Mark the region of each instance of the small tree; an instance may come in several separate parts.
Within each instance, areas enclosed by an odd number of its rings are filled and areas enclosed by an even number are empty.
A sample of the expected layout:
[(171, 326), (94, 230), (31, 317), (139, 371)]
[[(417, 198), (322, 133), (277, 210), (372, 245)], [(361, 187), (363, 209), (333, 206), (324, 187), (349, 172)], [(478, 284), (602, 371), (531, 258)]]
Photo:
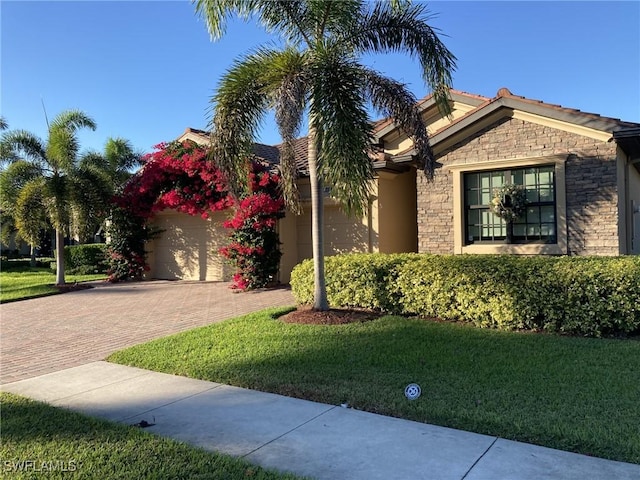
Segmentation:
[[(77, 130), (81, 128), (96, 129), (95, 122), (84, 113), (76, 110), (68, 110), (57, 115), (49, 126), (47, 140), (43, 141), (32, 133), (24, 130), (16, 130), (4, 132), (0, 141), (0, 149), (4, 159), (12, 163), (20, 160), (29, 164), (32, 171), (36, 172), (35, 177), (23, 183), (16, 198), (14, 220), (17, 228), (23, 238), (33, 238), (33, 230), (36, 224), (31, 217), (46, 211), (46, 216), (56, 231), (56, 285), (65, 285), (64, 252), (64, 240), (70, 229), (74, 213), (82, 215), (88, 215), (97, 209), (106, 208), (108, 201), (108, 187), (101, 177), (79, 167)], [(15, 179), (8, 178), (3, 181), (16, 184)], [(7, 169), (8, 175), (17, 172)]]
[(212, 38), (219, 38), (224, 34), (227, 20), (235, 14), (247, 19), (254, 18), (270, 31), (278, 34), (288, 46), (281, 50), (265, 47), (237, 61), (223, 77), (212, 100), (212, 157), (228, 176), (232, 190), (238, 195), (245, 185), (246, 171), (244, 161), (252, 146), (262, 119), (268, 109), (274, 108), (277, 123), (282, 139), (281, 169), (285, 199), (292, 210), (297, 211), (296, 169), (293, 144), (307, 112), (308, 116), (308, 169), (311, 189), (314, 274), (314, 310), (329, 309), (324, 276), (323, 203), (323, 185), (328, 185), (347, 213), (362, 214), (369, 200), (369, 185), (373, 175), (371, 157), (372, 124), (367, 109), (368, 103), (395, 121), (414, 142), (416, 162), (430, 178), (433, 174), (435, 161), (429, 144), (427, 131), (416, 105), (417, 101), (405, 85), (382, 75), (361, 63), (361, 56), (367, 53), (406, 52), (421, 66), (424, 80), (433, 90), (435, 98), (443, 113), (449, 113), (448, 95), (455, 59), (428, 24), (429, 17), (423, 4), (412, 5), (410, 1), (368, 2), (357, 0), (195, 0), (197, 12), (204, 17)]

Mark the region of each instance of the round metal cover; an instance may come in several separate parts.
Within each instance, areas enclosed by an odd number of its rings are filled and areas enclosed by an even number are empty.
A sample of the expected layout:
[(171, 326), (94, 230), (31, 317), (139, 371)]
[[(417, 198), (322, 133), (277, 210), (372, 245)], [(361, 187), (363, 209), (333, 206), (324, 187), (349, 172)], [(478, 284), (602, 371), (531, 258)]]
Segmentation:
[(419, 385), (415, 383), (410, 383), (412, 384), (407, 385), (405, 389), (405, 394), (406, 398), (410, 400), (414, 400), (421, 396), (421, 388)]

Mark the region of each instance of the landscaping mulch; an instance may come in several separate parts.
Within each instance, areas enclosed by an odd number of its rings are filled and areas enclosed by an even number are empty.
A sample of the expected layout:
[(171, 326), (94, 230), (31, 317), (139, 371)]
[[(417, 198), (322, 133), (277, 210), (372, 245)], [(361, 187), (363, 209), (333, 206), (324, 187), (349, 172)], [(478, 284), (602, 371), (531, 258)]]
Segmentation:
[(352, 309), (332, 308), (326, 311), (317, 311), (308, 306), (303, 306), (295, 310), (278, 318), (286, 323), (325, 325), (338, 325), (352, 323), (360, 323), (374, 320), (380, 318), (383, 314), (378, 312), (362, 309)]

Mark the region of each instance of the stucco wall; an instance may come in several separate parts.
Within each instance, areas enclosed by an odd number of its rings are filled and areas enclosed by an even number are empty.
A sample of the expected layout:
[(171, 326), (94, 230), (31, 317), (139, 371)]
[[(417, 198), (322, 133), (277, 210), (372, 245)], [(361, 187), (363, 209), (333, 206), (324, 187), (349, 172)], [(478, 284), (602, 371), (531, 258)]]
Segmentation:
[(218, 248), (226, 244), (228, 231), (221, 226), (226, 216), (224, 212), (215, 212), (210, 219), (205, 220), (198, 216), (192, 216), (170, 210), (157, 213), (152, 223), (154, 227), (162, 230), (158, 237), (150, 242), (146, 248), (150, 253), (147, 259), (151, 268), (147, 275), (148, 278), (191, 280), (221, 281), (230, 279), (231, 268), (218, 252)]
[[(325, 256), (333, 255), (341, 253), (360, 252), (368, 252), (371, 236), (367, 218), (351, 218), (344, 214), (338, 206), (330, 205), (325, 207), (324, 220), (324, 240)], [(304, 213), (296, 218), (298, 261), (312, 257), (311, 210), (310, 206), (305, 209)]]
[(640, 253), (640, 210), (635, 212), (633, 208), (640, 209), (640, 174), (635, 166), (629, 165), (628, 167), (628, 188), (629, 196), (627, 205), (628, 211), (628, 243), (629, 253), (639, 255)]
[(469, 137), (438, 155), (438, 161), (445, 166), (436, 171), (434, 180), (430, 182), (422, 175), (418, 175), (417, 182), (418, 202), (418, 248), (419, 252), (442, 253), (453, 253), (454, 244), (453, 205), (453, 176), (447, 166), (457, 164), (476, 164), (506, 159), (542, 157), (546, 155), (567, 154), (566, 169), (566, 185), (556, 185), (556, 189), (566, 187), (567, 230), (568, 254), (617, 255), (619, 246), (617, 219), (618, 215), (616, 181), (616, 147), (614, 143), (609, 143), (576, 134), (514, 118), (506, 118)]
[(413, 170), (399, 175), (395, 174), (382, 173), (378, 181), (378, 201), (377, 201), (380, 230), (379, 241), (379, 251), (383, 253), (417, 252), (416, 193), (416, 172)]

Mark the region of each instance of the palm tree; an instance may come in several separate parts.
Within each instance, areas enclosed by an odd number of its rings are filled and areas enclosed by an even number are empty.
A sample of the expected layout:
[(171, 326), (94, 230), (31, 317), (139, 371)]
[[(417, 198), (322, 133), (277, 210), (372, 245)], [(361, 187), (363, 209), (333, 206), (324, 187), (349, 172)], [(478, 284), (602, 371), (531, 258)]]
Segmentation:
[(0, 210), (2, 214), (0, 240), (7, 245), (14, 234), (16, 240), (22, 239), (30, 245), (31, 252), (30, 264), (33, 268), (36, 264), (36, 254), (35, 250), (38, 245), (42, 230), (47, 229), (49, 225), (47, 221), (42, 195), (44, 188), (42, 173), (38, 166), (23, 160), (13, 162), (0, 172), (0, 190), (2, 194), (0, 201)]
[[(79, 165), (80, 171), (87, 173), (86, 177), (94, 176), (100, 178), (107, 191), (101, 191), (95, 192), (110, 197), (118, 192), (132, 175), (132, 171), (142, 165), (143, 153), (135, 151), (130, 141), (117, 137), (107, 139), (103, 152), (90, 151), (84, 154), (80, 160)], [(94, 211), (86, 210), (78, 213), (76, 221), (76, 234), (82, 239), (94, 234), (103, 223), (108, 215), (108, 211)], [(100, 207), (103, 202), (97, 201), (92, 204)], [(87, 218), (79, 218), (80, 213), (85, 214)]]
[(119, 137), (113, 138), (109, 137), (105, 143), (104, 152), (89, 152), (82, 157), (80, 161), (80, 167), (93, 169), (102, 173), (107, 176), (115, 191), (119, 190), (131, 176), (133, 171), (142, 165), (142, 161), (143, 153), (135, 151), (130, 141)]
[(330, 186), (332, 195), (348, 214), (362, 214), (369, 200), (369, 186), (374, 174), (371, 159), (372, 124), (367, 109), (369, 104), (386, 117), (390, 117), (414, 140), (417, 162), (429, 178), (433, 176), (434, 162), (425, 126), (416, 105), (417, 100), (404, 85), (362, 64), (359, 57), (370, 52), (405, 51), (420, 64), (425, 82), (431, 87), (442, 113), (450, 113), (448, 96), (455, 59), (427, 22), (429, 18), (423, 4), (414, 5), (402, 0), (371, 3), (361, 0), (195, 0), (196, 10), (205, 20), (212, 38), (218, 39), (225, 33), (226, 21), (233, 13), (245, 18), (256, 17), (267, 30), (280, 34), (286, 43), (285, 49), (262, 48), (235, 62), (222, 79), (212, 101), (212, 156), (230, 180), (232, 191), (241, 192), (246, 177), (245, 159), (250, 152), (259, 126), (267, 110), (273, 108), (283, 144), (281, 166), (283, 193), (290, 209), (297, 210), (298, 203), (293, 144), (306, 113), (308, 117), (308, 165), (311, 189), (314, 272), (314, 310), (328, 310), (324, 276), (323, 227), (323, 184)]
[[(84, 113), (76, 110), (69, 110), (59, 114), (49, 125), (47, 141), (44, 142), (34, 134), (24, 130), (16, 130), (4, 132), (0, 141), (0, 151), (7, 152), (13, 168), (7, 168), (3, 174), (3, 183), (12, 184), (17, 188), (13, 212), (16, 226), (22, 237), (33, 243), (35, 230), (40, 226), (44, 214), (56, 231), (56, 285), (65, 285), (64, 254), (64, 237), (70, 228), (74, 212), (84, 215), (86, 211), (97, 208), (96, 202), (103, 202), (106, 209), (107, 198), (102, 194), (106, 189), (103, 180), (86, 169), (79, 168), (78, 159), (79, 146), (76, 131), (81, 128), (89, 128), (95, 130), (96, 126), (94, 121)], [(18, 161), (21, 168), (13, 167)]]

